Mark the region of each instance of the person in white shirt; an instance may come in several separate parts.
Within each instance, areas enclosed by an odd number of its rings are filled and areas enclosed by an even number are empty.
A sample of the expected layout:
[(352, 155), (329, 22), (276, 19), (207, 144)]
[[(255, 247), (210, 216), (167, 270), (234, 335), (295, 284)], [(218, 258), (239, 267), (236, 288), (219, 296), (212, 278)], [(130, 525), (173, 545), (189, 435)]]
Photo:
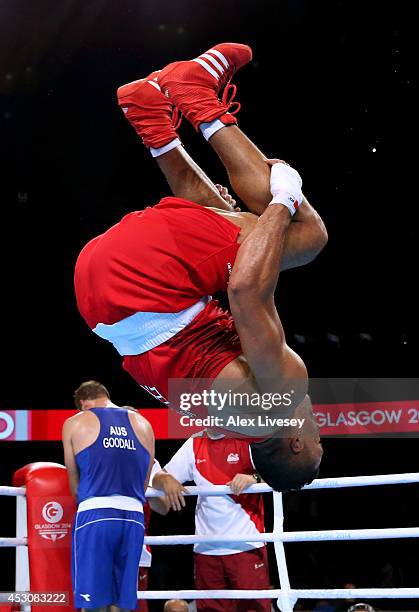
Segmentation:
[[(200, 590), (215, 589), (270, 589), (266, 544), (262, 542), (252, 542), (252, 537), (264, 531), (264, 511), (262, 494), (242, 494), (248, 486), (260, 481), (252, 461), (249, 441), (227, 437), (205, 430), (187, 440), (163, 469), (153, 477), (152, 486), (165, 492), (173, 509), (180, 510), (185, 504), (184, 495), (187, 491), (181, 483), (193, 480), (198, 486), (219, 485), (230, 485), (231, 495), (198, 497), (195, 515), (196, 535), (249, 535), (249, 541), (233, 543), (222, 542), (194, 545), (195, 587)], [(209, 612), (225, 611), (234, 612), (267, 612), (271, 610), (270, 600), (197, 600), (197, 610)]]

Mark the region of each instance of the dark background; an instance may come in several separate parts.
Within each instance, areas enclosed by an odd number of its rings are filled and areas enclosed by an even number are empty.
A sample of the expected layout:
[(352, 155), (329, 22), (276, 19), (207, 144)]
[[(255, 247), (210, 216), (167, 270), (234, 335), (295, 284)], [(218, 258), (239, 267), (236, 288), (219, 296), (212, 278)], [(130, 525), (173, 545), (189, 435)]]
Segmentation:
[[(169, 190), (116, 104), (115, 87), (143, 76), (173, 60), (193, 57), (218, 42), (229, 40), (251, 44), (255, 61), (239, 73), (240, 126), (268, 156), (280, 156), (296, 166), (303, 176), (305, 193), (323, 217), (329, 230), (329, 245), (316, 262), (303, 269), (284, 274), (279, 281), (278, 304), (290, 344), (305, 358), (311, 377), (417, 376), (417, 244), (419, 236), (413, 182), (416, 175), (416, 146), (413, 129), (416, 124), (414, 52), (416, 28), (412, 2), (308, 1), (191, 1), (156, 2), (140, 0), (46, 1), (31, 2), (0, 0), (0, 125), (2, 228), (2, 383), (0, 409), (70, 408), (72, 392), (83, 379), (96, 378), (109, 387), (116, 403), (147, 407), (154, 405), (122, 370), (112, 348), (90, 333), (76, 311), (72, 282), (74, 263), (81, 246), (127, 212), (154, 203)], [(293, 586), (341, 586), (348, 581), (360, 586), (417, 586), (416, 540), (302, 545), (287, 546)], [(418, 487), (405, 487), (294, 494), (287, 496), (289, 529), (417, 525)], [(417, 440), (326, 440), (322, 476), (417, 471), (418, 467)], [(63, 461), (59, 444), (3, 444), (0, 451), (0, 484), (10, 484), (13, 469), (33, 460)], [(187, 587), (193, 583), (189, 552), (155, 550), (154, 587)], [(224, 170), (208, 146), (185, 122), (180, 132), (186, 147), (216, 182), (227, 183)], [(192, 508), (179, 519), (153, 519), (152, 532), (192, 532)], [(12, 588), (13, 551), (0, 550), (1, 589)], [(2, 535), (13, 535), (13, 500), (2, 499), (5, 508)], [(173, 442), (160, 442), (156, 454), (163, 464), (179, 444)], [(186, 557), (181, 574), (173, 558)], [(398, 607), (419, 610), (415, 601)]]

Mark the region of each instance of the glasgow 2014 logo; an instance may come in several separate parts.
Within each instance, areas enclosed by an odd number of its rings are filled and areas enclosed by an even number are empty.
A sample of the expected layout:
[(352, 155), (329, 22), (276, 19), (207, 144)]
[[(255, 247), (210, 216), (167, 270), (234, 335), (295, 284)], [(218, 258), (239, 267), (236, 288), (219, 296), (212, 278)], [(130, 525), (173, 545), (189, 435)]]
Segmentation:
[(45, 521), (52, 523), (56, 523), (60, 521), (63, 515), (63, 507), (58, 502), (52, 501), (44, 505), (42, 511), (42, 515)]
[(40, 536), (44, 539), (55, 542), (64, 538), (68, 533), (71, 527), (71, 524), (67, 522), (60, 522), (64, 514), (63, 506), (58, 501), (51, 500), (44, 504), (42, 508), (41, 513), (45, 523), (41, 524), (36, 524), (35, 528)]

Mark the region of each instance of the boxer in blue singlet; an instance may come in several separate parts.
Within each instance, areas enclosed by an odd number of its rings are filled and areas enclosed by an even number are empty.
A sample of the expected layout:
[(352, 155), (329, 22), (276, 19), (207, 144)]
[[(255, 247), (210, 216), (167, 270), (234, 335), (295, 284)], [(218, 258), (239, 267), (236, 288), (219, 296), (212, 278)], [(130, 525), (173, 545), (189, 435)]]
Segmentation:
[(66, 420), (63, 429), (63, 442), (65, 459), (71, 490), (77, 501), (78, 507), (73, 529), (72, 554), (72, 576), (75, 607), (83, 609), (105, 609), (111, 605), (123, 610), (134, 610), (137, 606), (137, 576), (144, 535), (143, 504), (145, 500), (145, 492), (154, 458), (154, 435), (150, 424), (135, 411), (119, 407), (112, 403), (107, 388), (94, 381), (89, 381), (80, 386), (75, 395), (75, 402), (82, 412)]

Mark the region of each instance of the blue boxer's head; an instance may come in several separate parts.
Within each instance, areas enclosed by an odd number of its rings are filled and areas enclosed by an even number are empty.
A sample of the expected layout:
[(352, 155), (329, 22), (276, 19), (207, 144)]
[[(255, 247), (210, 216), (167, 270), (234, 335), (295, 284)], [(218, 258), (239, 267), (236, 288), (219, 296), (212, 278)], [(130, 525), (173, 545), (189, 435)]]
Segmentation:
[(73, 397), (76, 408), (81, 411), (91, 408), (95, 400), (102, 398), (109, 400), (110, 396), (109, 392), (105, 386), (97, 381), (93, 380), (89, 380), (82, 383), (75, 391)]

